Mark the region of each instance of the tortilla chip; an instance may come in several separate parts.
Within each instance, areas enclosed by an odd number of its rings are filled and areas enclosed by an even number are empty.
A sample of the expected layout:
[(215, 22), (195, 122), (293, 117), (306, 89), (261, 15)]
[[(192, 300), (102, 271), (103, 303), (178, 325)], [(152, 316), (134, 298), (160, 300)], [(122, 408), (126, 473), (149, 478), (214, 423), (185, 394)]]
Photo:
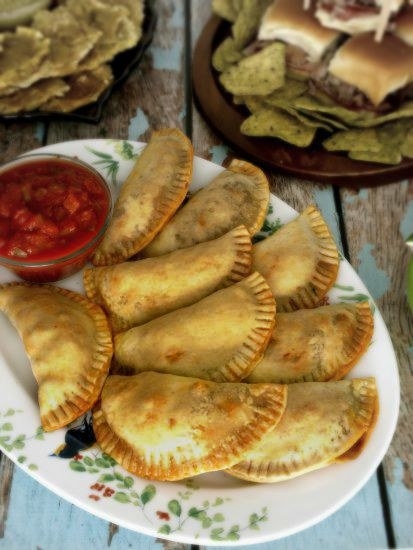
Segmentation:
[(112, 72), (109, 65), (103, 65), (92, 71), (86, 71), (81, 73), (77, 73), (66, 78), (69, 89), (62, 97), (52, 99), (41, 106), (41, 110), (49, 111), (70, 112), (78, 108), (93, 102), (97, 100), (102, 93), (109, 85), (113, 78)]
[(265, 10), (272, 1), (273, 0), (242, 0), (239, 11), (232, 27), (232, 34), (237, 45), (242, 48), (251, 42), (255, 38), (258, 27)]
[(345, 130), (349, 129), (349, 125), (329, 115), (314, 111), (308, 111), (304, 109), (299, 109), (300, 112), (306, 116), (318, 121), (326, 123), (330, 128), (340, 130)]
[(358, 111), (348, 109), (330, 100), (308, 94), (307, 95), (303, 95), (293, 100), (293, 104), (296, 109), (301, 110), (326, 114), (330, 117), (335, 118), (348, 124), (354, 123), (357, 120), (362, 116), (372, 116), (374, 115), (371, 113), (362, 114)]
[(231, 22), (235, 22), (240, 8), (241, 8), (241, 3), (233, 0), (212, 0), (212, 9), (213, 13), (226, 20)]
[(255, 112), (242, 123), (241, 128), (241, 132), (249, 136), (262, 136), (275, 137), (297, 146), (302, 147), (306, 147), (310, 145), (314, 138), (316, 131), (316, 127), (305, 126), (295, 117), (281, 110), (274, 108), (264, 108)]
[(401, 119), (409, 118), (413, 117), (413, 101), (405, 101), (399, 108), (387, 113), (382, 115), (378, 115), (366, 118), (362, 117), (356, 120), (354, 124), (356, 126), (363, 127), (367, 127), (380, 125), (384, 123)]
[(232, 37), (228, 37), (223, 41), (213, 53), (212, 58), (212, 65), (217, 71), (222, 72), (228, 69), (232, 65), (239, 62), (243, 58), (243, 54), (238, 48), (235, 41)]
[(308, 86), (307, 82), (295, 79), (285, 76), (284, 86), (277, 89), (270, 93), (265, 99), (266, 103), (270, 105), (272, 104), (276, 106), (279, 101), (288, 101), (296, 98), (301, 96), (308, 90)]
[(413, 120), (410, 121), (411, 127), (411, 129), (406, 133), (404, 141), (401, 146), (401, 152), (403, 156), (409, 158), (413, 158)]
[(354, 160), (358, 160), (383, 164), (395, 165), (400, 163), (402, 158), (401, 152), (397, 150), (390, 151), (383, 148), (379, 152), (356, 151), (350, 151), (348, 157)]
[(46, 101), (52, 98), (60, 97), (66, 93), (69, 89), (68, 85), (62, 78), (52, 78), (40, 80), (29, 87), (18, 90), (14, 93), (0, 98), (0, 112), (3, 114), (15, 114), (21, 112), (35, 110)]
[(285, 46), (280, 43), (273, 43), (257, 53), (244, 58), (237, 64), (232, 66), (220, 75), (220, 81), (226, 90), (233, 94), (240, 95), (266, 95), (278, 88), (284, 85), (285, 67)]
[(324, 148), (329, 151), (354, 151), (377, 152), (381, 150), (382, 145), (379, 139), (378, 133), (374, 130), (370, 129), (351, 129), (337, 132), (323, 142)]
[[(385, 164), (398, 164), (401, 160), (404, 151), (409, 153), (409, 142), (408, 137), (411, 132), (411, 119), (401, 119), (373, 128), (362, 128), (354, 129), (344, 132), (339, 132), (324, 142), (323, 145), (327, 150), (336, 150), (349, 151), (349, 157), (355, 160), (377, 162)], [(410, 148), (410, 155), (413, 152)], [(413, 139), (410, 139), (412, 144)]]

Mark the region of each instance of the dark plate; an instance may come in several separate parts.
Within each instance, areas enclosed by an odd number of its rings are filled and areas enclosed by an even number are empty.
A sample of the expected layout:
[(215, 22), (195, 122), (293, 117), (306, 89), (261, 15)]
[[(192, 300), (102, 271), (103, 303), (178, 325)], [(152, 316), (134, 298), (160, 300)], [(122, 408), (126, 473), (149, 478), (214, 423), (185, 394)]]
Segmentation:
[(275, 169), (282, 173), (313, 181), (358, 188), (375, 186), (402, 180), (413, 176), (413, 159), (404, 160), (399, 165), (393, 166), (351, 160), (344, 155), (328, 152), (323, 149), (320, 142), (315, 141), (311, 147), (299, 148), (274, 138), (255, 138), (246, 136), (240, 133), (239, 129), (248, 112), (242, 107), (234, 105), (230, 95), (223, 90), (217, 79), (217, 74), (211, 64), (211, 56), (216, 47), (229, 32), (229, 24), (214, 15), (205, 26), (196, 45), (193, 58), (193, 88), (198, 107), (210, 125), (237, 151), (241, 152), (251, 160)]
[(103, 109), (114, 88), (123, 83), (130, 73), (139, 63), (152, 40), (156, 22), (156, 15), (151, 0), (145, 0), (145, 14), (142, 31), (142, 36), (137, 45), (116, 55), (110, 64), (111, 65), (114, 78), (112, 83), (101, 95), (97, 101), (69, 113), (56, 112), (48, 111), (48, 112), (37, 110), (23, 113), (6, 115), (0, 115), (0, 120), (4, 122), (9, 121), (45, 120), (44, 121), (60, 119), (74, 120), (91, 123), (99, 123)]

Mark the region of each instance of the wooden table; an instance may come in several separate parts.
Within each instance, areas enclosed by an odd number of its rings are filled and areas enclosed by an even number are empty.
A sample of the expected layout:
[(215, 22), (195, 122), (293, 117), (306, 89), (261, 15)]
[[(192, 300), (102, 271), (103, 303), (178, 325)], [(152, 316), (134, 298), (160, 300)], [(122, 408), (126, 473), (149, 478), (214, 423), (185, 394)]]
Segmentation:
[[(263, 550), (268, 548), (404, 548), (413, 546), (413, 423), (412, 316), (408, 309), (405, 293), (405, 277), (408, 253), (403, 241), (413, 230), (413, 179), (356, 191), (303, 181), (268, 171), (272, 191), (299, 212), (313, 202), (319, 207), (335, 235), (341, 249), (361, 277), (379, 306), (390, 333), (398, 357), (401, 382), (401, 405), (398, 427), (391, 446), (379, 470), (355, 497), (336, 513), (312, 528), (283, 540), (256, 546)], [(182, 128), (192, 139), (197, 155), (221, 164), (232, 154), (228, 147), (211, 131), (194, 106), (190, 78), (191, 52), (200, 32), (210, 16), (210, 3), (199, 0), (156, 0), (155, 4), (158, 20), (155, 37), (139, 68), (135, 70), (125, 84), (112, 95), (99, 124), (64, 122), (39, 123), (31, 122), (4, 124), (0, 126), (1, 161), (5, 161), (23, 152), (43, 145), (69, 140), (89, 138), (116, 138), (146, 141), (153, 129), (168, 126)], [(0, 549), (9, 550), (41, 549), (54, 550), (97, 548), (185, 548), (185, 545), (154, 539), (116, 526), (94, 517), (60, 499), (25, 474), (0, 453)]]

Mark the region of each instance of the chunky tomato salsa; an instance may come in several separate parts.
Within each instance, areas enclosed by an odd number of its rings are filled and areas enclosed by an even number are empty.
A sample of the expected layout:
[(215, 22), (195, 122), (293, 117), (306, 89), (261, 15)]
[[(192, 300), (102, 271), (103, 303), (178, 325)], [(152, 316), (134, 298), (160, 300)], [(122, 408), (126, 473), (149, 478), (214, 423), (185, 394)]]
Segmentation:
[(86, 244), (98, 233), (105, 221), (109, 207), (109, 199), (108, 192), (97, 175), (80, 165), (73, 164), (63, 159), (39, 159), (20, 164), (0, 174), (0, 256), (16, 260), (45, 261), (69, 254)]

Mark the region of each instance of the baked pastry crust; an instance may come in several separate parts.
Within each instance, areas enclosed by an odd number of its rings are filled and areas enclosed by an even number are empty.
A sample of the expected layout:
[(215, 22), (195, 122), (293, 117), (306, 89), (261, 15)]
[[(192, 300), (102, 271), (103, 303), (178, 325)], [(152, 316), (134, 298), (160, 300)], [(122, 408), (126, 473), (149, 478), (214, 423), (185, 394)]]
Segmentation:
[(268, 211), (270, 193), (268, 181), (264, 173), (257, 167), (243, 160), (234, 159), (226, 169), (204, 187), (195, 193), (164, 227), (142, 253), (146, 257), (158, 256), (176, 249), (184, 248), (202, 242), (216, 238), (240, 225), (245, 225), (252, 237), (261, 229)]
[(239, 381), (249, 374), (262, 358), (275, 323), (275, 302), (268, 285), (259, 273), (254, 273), (240, 282), (218, 291), (192, 305), (177, 310), (117, 335), (114, 341), (114, 357), (120, 368), (115, 372), (131, 374), (149, 370), (222, 382)]
[(33, 372), (38, 384), (38, 398), (42, 425), (45, 431), (55, 430), (68, 424), (92, 408), (99, 396), (108, 372), (113, 351), (111, 333), (106, 317), (101, 308), (80, 294), (55, 286), (16, 282), (0, 285), (0, 308), (9, 318), (21, 337), (30, 361)]
[(331, 382), (307, 382), (289, 385), (287, 405), (283, 416), (276, 428), (264, 436), (254, 449), (244, 454), (242, 461), (228, 470), (229, 474), (242, 479), (258, 482), (275, 482), (289, 479), (326, 466), (341, 460), (372, 428), (376, 417), (377, 403), (377, 392), (374, 378), (351, 379)]
[(251, 272), (251, 239), (245, 227), (238, 227), (220, 238), (166, 254), (159, 257), (121, 263), (117, 265), (85, 269), (84, 274), (84, 284), (87, 296), (100, 305), (108, 312), (114, 332), (119, 332), (143, 323), (174, 310), (191, 304), (219, 289), (239, 281)]
[(153, 132), (150, 140), (139, 156), (131, 172), (122, 186), (114, 206), (112, 218), (103, 239), (92, 257), (92, 264), (97, 265), (111, 265), (131, 258), (148, 244), (172, 216), (184, 199), (192, 177), (193, 157), (193, 148), (191, 142), (180, 130), (166, 128)]
[(206, 472), (223, 469), (237, 462), (245, 451), (252, 448), (268, 431), (273, 429), (281, 418), (285, 407), (287, 387), (271, 384), (217, 383), (193, 378), (156, 373), (150, 371), (131, 376), (109, 376), (104, 386), (100, 402), (93, 412), (93, 424), (97, 440), (102, 450), (111, 456), (127, 470), (138, 476), (155, 480), (178, 480)]
[(309, 206), (296, 218), (265, 239), (254, 244), (253, 249), (253, 270), (260, 272), (268, 282), (277, 302), (277, 308), (279, 312), (313, 307), (317, 306), (336, 280), (339, 263), (338, 251), (332, 236), (320, 212), (313, 206)]
[(304, 309), (287, 313), (277, 313), (276, 324), (262, 360), (253, 370), (246, 381), (255, 383), (259, 382), (290, 383), (309, 381), (324, 381), (341, 379), (347, 374), (368, 348), (373, 332), (373, 318), (369, 303), (367, 301), (356, 303), (343, 303), (324, 306), (312, 309)]

